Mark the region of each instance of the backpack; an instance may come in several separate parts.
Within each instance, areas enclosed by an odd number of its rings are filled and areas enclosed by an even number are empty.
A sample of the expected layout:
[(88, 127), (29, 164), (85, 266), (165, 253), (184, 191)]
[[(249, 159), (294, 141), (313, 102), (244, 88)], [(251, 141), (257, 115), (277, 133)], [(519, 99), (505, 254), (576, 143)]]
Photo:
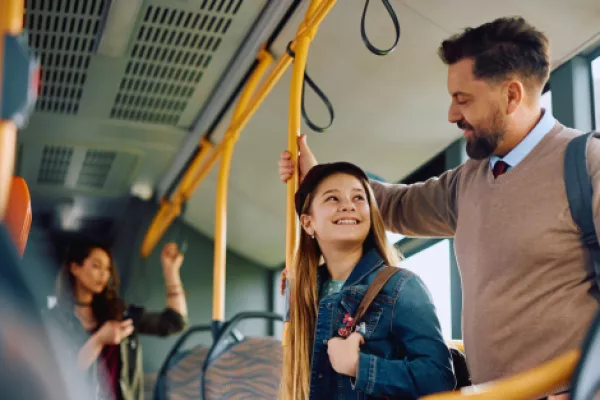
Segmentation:
[[(592, 203), (593, 195), (593, 189), (590, 176), (587, 168), (586, 155), (587, 143), (592, 137), (596, 138), (600, 138), (600, 133), (596, 132), (590, 132), (586, 134), (578, 136), (570, 141), (565, 152), (564, 167), (564, 181), (570, 209), (573, 219), (580, 228), (583, 243), (588, 248), (594, 268), (598, 288), (600, 291), (600, 246), (594, 224)], [(598, 299), (600, 302), (600, 295)]]

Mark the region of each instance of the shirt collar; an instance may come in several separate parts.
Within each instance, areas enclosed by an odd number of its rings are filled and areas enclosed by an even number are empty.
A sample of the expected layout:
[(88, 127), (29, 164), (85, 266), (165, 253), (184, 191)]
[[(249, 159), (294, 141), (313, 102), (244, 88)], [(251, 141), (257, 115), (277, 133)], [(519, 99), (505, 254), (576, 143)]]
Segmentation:
[(542, 109), (543, 114), (541, 119), (525, 138), (513, 149), (508, 154), (502, 158), (494, 155), (490, 157), (490, 166), (492, 169), (497, 161), (502, 160), (507, 163), (510, 167), (514, 167), (520, 163), (537, 145), (553, 127), (555, 125), (556, 121), (552, 114), (546, 110)]

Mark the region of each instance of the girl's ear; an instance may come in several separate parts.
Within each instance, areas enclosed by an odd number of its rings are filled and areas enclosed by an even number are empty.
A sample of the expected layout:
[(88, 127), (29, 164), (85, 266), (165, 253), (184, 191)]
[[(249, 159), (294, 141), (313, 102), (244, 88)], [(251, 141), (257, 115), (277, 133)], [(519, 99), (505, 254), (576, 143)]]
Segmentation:
[(74, 262), (72, 262), (69, 267), (69, 270), (71, 274), (76, 275), (78, 270), (81, 267)]
[(302, 214), (300, 217), (300, 222), (303, 230), (310, 236), (314, 236), (314, 229), (312, 226), (312, 218), (311, 216), (306, 214)]

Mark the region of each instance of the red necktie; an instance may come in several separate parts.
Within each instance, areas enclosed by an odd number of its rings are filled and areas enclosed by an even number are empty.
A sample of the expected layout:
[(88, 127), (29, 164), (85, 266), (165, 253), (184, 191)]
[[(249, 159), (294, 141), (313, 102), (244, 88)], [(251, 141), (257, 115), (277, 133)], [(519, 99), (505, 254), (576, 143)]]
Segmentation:
[(505, 173), (509, 166), (505, 161), (500, 160), (495, 163), (495, 164), (492, 171), (495, 178), (496, 178), (504, 173)]

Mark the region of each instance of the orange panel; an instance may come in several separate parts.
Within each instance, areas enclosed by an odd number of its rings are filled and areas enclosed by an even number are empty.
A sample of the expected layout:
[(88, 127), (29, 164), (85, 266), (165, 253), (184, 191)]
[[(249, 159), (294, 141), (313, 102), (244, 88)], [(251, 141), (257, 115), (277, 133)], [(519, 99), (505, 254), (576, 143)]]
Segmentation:
[(27, 241), (31, 226), (32, 218), (31, 202), (29, 190), (27, 184), (23, 178), (19, 177), (13, 177), (4, 222), (20, 254), (23, 255)]

